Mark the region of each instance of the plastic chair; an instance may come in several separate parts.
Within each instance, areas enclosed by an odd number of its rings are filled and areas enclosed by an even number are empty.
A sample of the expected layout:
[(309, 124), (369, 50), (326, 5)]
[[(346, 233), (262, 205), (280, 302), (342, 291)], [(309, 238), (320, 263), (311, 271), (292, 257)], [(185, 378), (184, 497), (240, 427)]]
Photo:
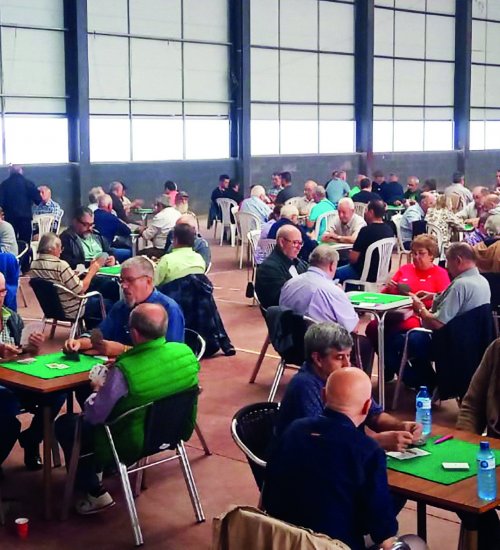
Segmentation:
[(236, 201), (226, 198), (220, 198), (215, 201), (219, 207), (221, 211), (222, 216), (222, 220), (221, 222), (222, 228), (220, 240), (220, 247), (223, 243), (224, 231), (225, 227), (229, 227), (231, 234), (231, 246), (234, 247), (236, 238), (236, 224), (232, 222), (231, 217), (231, 209), (235, 207), (238, 208)]
[[(18, 246), (18, 253), (16, 257), (20, 265), (22, 260), (31, 248), (28, 243), (19, 239), (17, 242)], [(19, 279), (19, 283), (18, 290), (20, 294), (25, 307), (27, 307), (27, 302), (22, 284), (22, 280), (28, 279), (28, 277), (21, 276)]]
[(298, 208), (298, 206), (300, 202), (302, 199), (303, 198), (299, 196), (297, 197), (293, 197), (284, 202), (285, 205), (290, 205), (294, 206)]
[[(112, 421), (104, 424), (104, 428), (120, 478), (133, 531), (135, 545), (138, 546), (144, 543), (129, 477), (131, 473), (139, 473), (135, 485), (139, 491), (142, 480), (142, 474), (145, 469), (170, 461), (179, 460), (195, 514), (197, 523), (204, 522), (205, 518), (200, 499), (182, 437), (191, 421), (193, 410), (196, 405), (199, 389), (197, 386), (186, 391), (175, 394), (151, 403), (129, 410)], [(139, 411), (146, 411), (144, 447), (141, 455), (133, 465), (128, 467), (120, 457), (114, 441), (112, 431), (113, 427), (120, 425), (120, 434), (126, 433), (127, 427), (133, 425), (133, 415)], [(64, 496), (63, 513), (63, 518), (67, 517), (69, 507), (72, 497), (80, 451), (81, 421), (76, 426), (75, 441), (71, 456)], [(152, 462), (147, 461), (152, 456), (165, 451), (174, 451), (175, 455), (165, 458), (161, 458)]]
[(38, 233), (40, 236), (46, 233), (53, 232), (54, 223), (60, 224), (60, 217), (53, 214), (42, 214), (33, 216), (33, 227), (38, 226)]
[(245, 455), (250, 466), (259, 490), (262, 490), (264, 479), (267, 457), (267, 452), (274, 434), (275, 418), (281, 404), (272, 402), (262, 402), (245, 406), (234, 414), (231, 424), (231, 434), (233, 439), (236, 444)]
[(361, 216), (363, 218), (368, 205), (365, 203), (358, 202), (354, 202), (355, 213)]
[[(198, 360), (199, 361), (201, 360), (205, 351), (206, 347), (206, 343), (204, 339), (195, 331), (191, 329), (186, 328), (184, 332), (184, 342), (193, 352)], [(207, 444), (203, 434), (199, 426), (197, 420), (194, 427), (195, 431), (202, 445), (205, 455), (209, 456), (212, 454)]]
[(437, 243), (439, 252), (438, 256), (435, 260), (435, 263), (439, 263), (440, 260), (446, 260), (445, 253), (443, 242), (443, 235), (441, 229), (435, 224), (427, 222), (426, 228), (427, 234), (428, 234), (436, 238)]
[(320, 234), (320, 229), (323, 221), (325, 221), (325, 231), (328, 231), (329, 227), (332, 226), (335, 220), (338, 216), (337, 210), (333, 210), (323, 214), (318, 217), (316, 221), (314, 230), (317, 241)]
[(248, 233), (253, 230), (258, 230), (260, 233), (261, 226), (261, 222), (259, 218), (251, 213), (243, 212), (237, 212), (235, 215), (237, 226), (237, 243), (240, 248), (239, 259), (239, 268), (242, 269), (243, 257), (243, 250), (246, 244), (247, 250), (247, 260), (250, 255), (250, 246), (248, 238)]
[(269, 256), (276, 246), (276, 239), (260, 239), (261, 230), (253, 230), (248, 232), (247, 239), (250, 246), (252, 275), (251, 280), (253, 284), (255, 284), (256, 268)]
[[(52, 319), (52, 325), (50, 338), (53, 339), (57, 325), (61, 323), (71, 323), (71, 328), (69, 338), (73, 339), (81, 332), (86, 303), (91, 296), (98, 296), (100, 300), (101, 314), (103, 320), (106, 316), (106, 312), (102, 295), (96, 291), (92, 291), (82, 295), (76, 294), (63, 286), (41, 278), (36, 277), (30, 279), (30, 284), (43, 312), (43, 317), (44, 329), (48, 319)], [(68, 294), (72, 297), (80, 301), (75, 319), (68, 318), (64, 312), (60, 299), (59, 292)]]
[(390, 219), (394, 224), (396, 228), (396, 236), (397, 252), (399, 256), (399, 260), (398, 267), (401, 268), (403, 256), (406, 256), (406, 263), (410, 263), (411, 251), (406, 249), (405, 249), (402, 238), (401, 233), (401, 224), (402, 214), (396, 214)]
[[(389, 274), (391, 258), (393, 249), (396, 242), (396, 238), (387, 238), (376, 241), (369, 246), (366, 252), (365, 259), (362, 272), (359, 280), (347, 280), (343, 282), (344, 290), (348, 284), (360, 286), (364, 288), (377, 288), (377, 286), (386, 282)], [(378, 251), (379, 258), (376, 278), (375, 282), (370, 282), (367, 280), (372, 261), (372, 257), (375, 250)]]

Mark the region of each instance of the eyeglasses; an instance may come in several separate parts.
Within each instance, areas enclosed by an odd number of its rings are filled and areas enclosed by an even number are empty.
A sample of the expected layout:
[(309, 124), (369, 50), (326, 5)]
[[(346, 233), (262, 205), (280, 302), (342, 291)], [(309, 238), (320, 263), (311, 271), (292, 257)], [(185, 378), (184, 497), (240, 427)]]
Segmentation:
[(130, 284), (139, 279), (145, 277), (150, 277), (147, 275), (139, 275), (141, 276), (133, 277), (128, 277), (124, 278), (120, 277), (119, 279), (119, 283), (122, 285), (126, 283), (126, 284)]
[(95, 225), (94, 222), (85, 222), (79, 219), (77, 219), (78, 223), (79, 223), (85, 227), (90, 228), (91, 228)]
[(303, 245), (303, 241), (301, 240), (291, 240), (287, 238), (283, 237), (282, 237), (284, 240), (288, 242), (293, 244), (293, 246), (300, 247), (304, 246)]

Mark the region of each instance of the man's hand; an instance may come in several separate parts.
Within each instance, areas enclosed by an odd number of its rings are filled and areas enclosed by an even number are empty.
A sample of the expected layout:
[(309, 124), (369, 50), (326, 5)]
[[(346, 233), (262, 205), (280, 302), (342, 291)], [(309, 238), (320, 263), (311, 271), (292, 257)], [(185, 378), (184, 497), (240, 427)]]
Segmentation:
[(102, 340), (94, 345), (94, 349), (98, 352), (99, 355), (104, 355), (110, 357), (115, 357), (125, 352), (125, 347), (123, 344), (109, 340)]
[(421, 439), (422, 435), (423, 428), (422, 424), (416, 422), (410, 421), (403, 421), (402, 424), (402, 429), (407, 432), (411, 433), (412, 437), (413, 443), (415, 443)]
[(413, 435), (408, 431), (386, 431), (375, 434), (372, 436), (385, 451), (393, 451), (402, 452), (413, 443)]
[(75, 339), (67, 339), (64, 343), (63, 347), (63, 351), (70, 352), (78, 352), (80, 349), (80, 344), (79, 340)]
[(105, 266), (111, 267), (109, 266), (114, 266), (116, 263), (115, 257), (114, 256), (110, 256), (106, 259)]
[(421, 311), (425, 306), (419, 297), (418, 297), (414, 294), (411, 293), (409, 294), (412, 300), (412, 306), (415, 313), (419, 314)]
[(336, 233), (332, 232), (328, 232), (323, 234), (322, 239), (323, 242), (335, 242), (337, 241), (339, 237)]
[(88, 273), (92, 273), (94, 275), (98, 272), (101, 267), (101, 263), (96, 259), (94, 259), (90, 264), (88, 269)]
[(31, 354), (38, 355), (40, 348), (45, 341), (45, 337), (43, 333), (38, 332), (34, 332), (30, 334), (28, 339), (28, 343), (24, 351)]
[(393, 202), (394, 206), (399, 206), (403, 203), (401, 201), (397, 200)]
[(397, 542), (397, 537), (392, 537), (383, 541), (380, 545), (380, 550), (391, 550), (396, 542)]
[(413, 295), (419, 298), (424, 301), (431, 301), (434, 299), (435, 293), (429, 292), (422, 290), (418, 291)]
[(0, 344), (0, 357), (3, 359), (10, 360), (18, 356), (22, 353), (21, 349), (14, 345), (8, 344)]

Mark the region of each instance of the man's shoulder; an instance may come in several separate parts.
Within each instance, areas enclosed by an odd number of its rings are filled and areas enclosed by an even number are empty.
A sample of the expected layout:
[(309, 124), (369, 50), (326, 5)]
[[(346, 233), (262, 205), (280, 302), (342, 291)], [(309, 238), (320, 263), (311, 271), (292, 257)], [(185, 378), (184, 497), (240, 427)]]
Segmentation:
[(162, 293), (155, 289), (149, 298), (148, 297), (147, 303), (156, 303), (162, 305), (167, 308), (181, 309), (180, 308), (176, 301)]

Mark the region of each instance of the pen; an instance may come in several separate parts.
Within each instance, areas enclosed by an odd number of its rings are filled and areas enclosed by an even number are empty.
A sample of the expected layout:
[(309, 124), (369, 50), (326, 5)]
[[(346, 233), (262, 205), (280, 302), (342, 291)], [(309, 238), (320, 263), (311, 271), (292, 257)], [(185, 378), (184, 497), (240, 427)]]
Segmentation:
[(438, 444), (442, 443), (448, 440), (453, 439), (454, 436), (451, 434), (444, 436), (438, 439), (434, 442), (435, 445)]

